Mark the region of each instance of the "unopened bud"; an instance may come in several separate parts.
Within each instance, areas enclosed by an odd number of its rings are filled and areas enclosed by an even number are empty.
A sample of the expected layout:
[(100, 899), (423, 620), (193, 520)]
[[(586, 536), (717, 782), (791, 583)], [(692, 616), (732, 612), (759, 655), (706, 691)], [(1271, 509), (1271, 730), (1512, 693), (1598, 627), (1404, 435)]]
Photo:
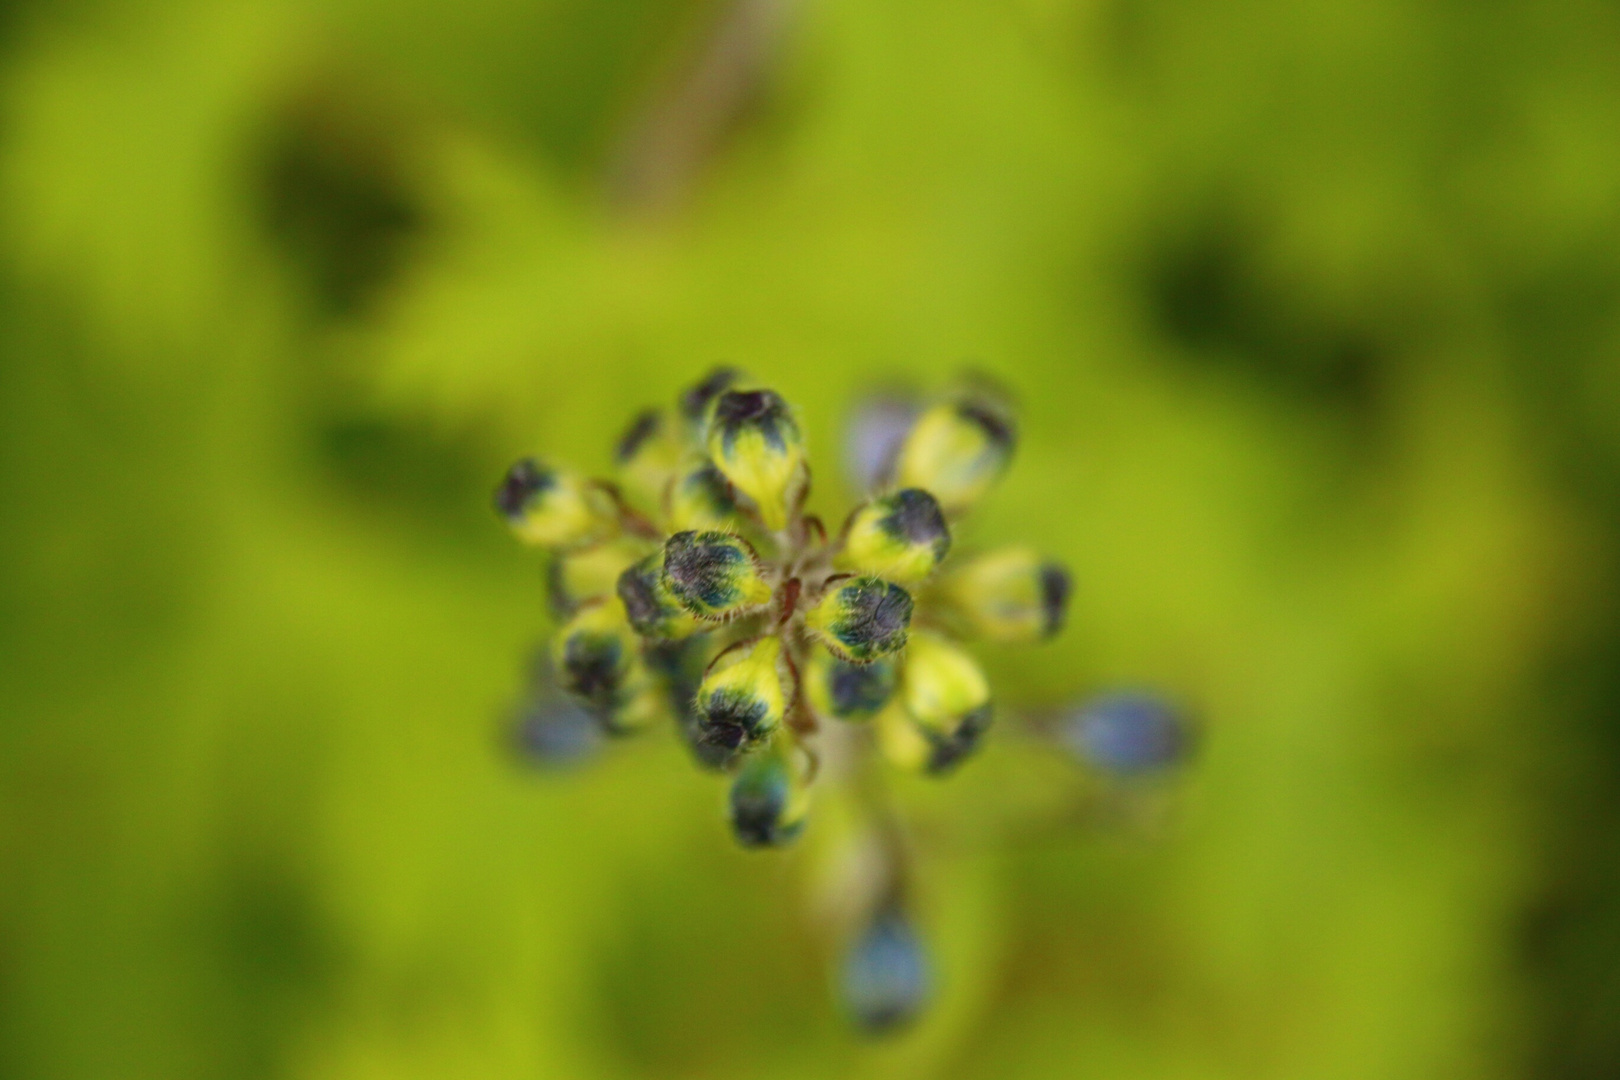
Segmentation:
[(570, 472), (549, 467), (532, 458), (525, 458), (514, 464), (508, 471), (494, 498), (495, 507), (518, 537), (528, 543), (551, 548), (566, 548), (599, 539), (617, 532), (615, 509), (607, 493)]
[(788, 404), (778, 395), (770, 390), (730, 391), (717, 398), (709, 423), (706, 444), (711, 459), (734, 487), (753, 502), (765, 527), (778, 532), (786, 527), (791, 503), (798, 497), (805, 480), (805, 451), (802, 436)]
[(681, 440), (668, 415), (663, 410), (649, 409), (638, 415), (621, 437), (615, 449), (615, 464), (619, 480), (625, 491), (643, 506), (657, 508), (675, 472), (681, 456)]
[(882, 577), (905, 584), (920, 582), (931, 574), (950, 550), (951, 538), (947, 523), (938, 503), (930, 493), (919, 488), (907, 488), (876, 499), (859, 508), (851, 517), (839, 563), (844, 568)]
[(912, 597), (905, 589), (877, 577), (857, 577), (834, 582), (817, 604), (805, 614), (806, 627), (836, 656), (854, 663), (867, 663), (896, 652), (905, 646), (913, 607)]
[(908, 1025), (920, 1014), (930, 995), (930, 981), (925, 948), (906, 915), (896, 906), (886, 906), (864, 927), (847, 952), (841, 979), (843, 1001), (858, 1025), (872, 1034), (888, 1033)]
[(854, 664), (838, 658), (825, 649), (814, 648), (804, 671), (805, 691), (810, 704), (818, 715), (849, 721), (866, 721), (881, 711), (893, 697), (898, 683), (898, 665), (895, 658), (887, 657), (865, 664)]
[(1016, 441), (1016, 432), (1010, 409), (989, 397), (966, 394), (927, 409), (917, 420), (900, 451), (895, 477), (896, 483), (904, 487), (920, 487), (932, 492), (947, 515), (958, 516), (970, 509), (1002, 475), (1010, 461)]
[(789, 688), (785, 685), (782, 670), (782, 643), (778, 637), (769, 636), (731, 650), (717, 659), (699, 686), (696, 702), (699, 726), (705, 742), (732, 751), (744, 750), (765, 740), (781, 726), (789, 699)]
[(939, 596), (944, 603), (947, 617), (965, 634), (999, 642), (1018, 643), (1041, 640), (1055, 635), (1062, 627), (1073, 586), (1068, 572), (1059, 564), (1019, 545), (987, 552), (952, 568), (940, 583)]
[(745, 847), (781, 847), (796, 839), (803, 830), (810, 805), (810, 792), (804, 760), (785, 735), (778, 735), (770, 747), (748, 756), (738, 772), (729, 791), (729, 811), (732, 828), (738, 842)]
[(668, 521), (673, 530), (732, 530), (738, 525), (741, 515), (729, 483), (723, 474), (706, 458), (675, 477), (668, 494)]
[(724, 619), (759, 609), (771, 600), (772, 589), (761, 575), (757, 556), (746, 540), (734, 534), (715, 531), (682, 531), (670, 537), (663, 550), (663, 578), (669, 593), (691, 612), (701, 618), (712, 620)]
[(680, 639), (704, 629), (704, 625), (670, 593), (663, 572), (664, 553), (660, 550), (651, 553), (623, 570), (616, 580), (615, 589), (631, 625), (638, 634), (655, 639)]
[(585, 603), (611, 596), (614, 592), (620, 575), (626, 568), (647, 554), (650, 545), (647, 541), (629, 537), (621, 537), (586, 548), (556, 553), (551, 560), (548, 576), (548, 593), (553, 612), (561, 619), (570, 616)]

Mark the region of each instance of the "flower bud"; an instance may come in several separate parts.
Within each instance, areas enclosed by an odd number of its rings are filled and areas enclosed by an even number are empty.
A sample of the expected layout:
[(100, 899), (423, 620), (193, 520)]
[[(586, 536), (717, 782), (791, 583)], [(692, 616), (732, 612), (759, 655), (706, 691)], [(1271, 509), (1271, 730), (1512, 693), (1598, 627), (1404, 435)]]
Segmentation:
[(681, 604), (698, 617), (713, 620), (722, 619), (756, 610), (771, 601), (772, 589), (761, 576), (757, 556), (746, 540), (734, 534), (715, 531), (682, 531), (668, 538), (663, 551), (663, 579), (666, 588)]
[(894, 658), (888, 657), (860, 665), (841, 660), (824, 649), (816, 648), (812, 652), (804, 671), (805, 691), (812, 707), (818, 715), (850, 721), (867, 721), (885, 707), (893, 697), (898, 681), (898, 665)]
[(598, 717), (604, 731), (611, 736), (623, 736), (633, 734), (660, 722), (667, 723), (672, 720), (672, 712), (665, 687), (638, 663), (620, 698), (600, 713)]
[(912, 635), (901, 674), (901, 697), (906, 712), (930, 746), (930, 753), (924, 767), (929, 773), (942, 774), (974, 750), (992, 720), (989, 683), (976, 661), (964, 650), (936, 634), (921, 632)]
[(649, 542), (629, 537), (622, 537), (582, 549), (557, 553), (551, 560), (548, 575), (548, 593), (553, 612), (560, 618), (567, 618), (586, 602), (612, 596), (620, 575), (625, 569), (647, 553)]
[(783, 847), (797, 838), (804, 828), (810, 803), (810, 792), (805, 764), (786, 737), (779, 735), (770, 747), (748, 757), (735, 777), (729, 792), (729, 815), (735, 837), (743, 847)]
[(1061, 722), (1056, 733), (1072, 752), (1091, 764), (1114, 773), (1132, 775), (1148, 773), (1168, 768), (1185, 759), (1193, 743), (1193, 734), (1181, 711), (1160, 697), (1140, 692), (1121, 692), (1097, 698)]
[(709, 461), (704, 459), (675, 476), (668, 495), (668, 520), (672, 530), (730, 530), (737, 528), (741, 515), (727, 478)]
[(989, 490), (1010, 462), (1016, 439), (1015, 429), (1010, 411), (989, 396), (965, 395), (929, 408), (917, 419), (900, 451), (894, 480), (901, 486), (927, 488), (937, 499), (946, 514), (955, 517), (967, 511)]
[(1035, 641), (1054, 636), (1063, 625), (1072, 588), (1070, 576), (1060, 564), (1044, 559), (1028, 548), (1014, 546), (987, 552), (953, 568), (939, 586), (947, 617), (966, 634), (996, 641), (1014, 643)]
[(522, 761), (544, 768), (563, 768), (581, 764), (597, 754), (603, 744), (603, 733), (596, 718), (583, 706), (570, 699), (555, 698), (531, 702), (519, 715), (512, 733), (513, 746)]
[(851, 663), (864, 664), (893, 653), (905, 646), (913, 607), (912, 597), (905, 589), (876, 577), (857, 577), (834, 582), (820, 600), (805, 614), (806, 627), (836, 656)]
[(843, 1000), (857, 1025), (874, 1034), (888, 1033), (908, 1025), (920, 1014), (930, 995), (930, 980), (925, 949), (906, 915), (894, 905), (882, 908), (854, 941), (846, 957), (840, 982)]
[(615, 589), (631, 625), (638, 634), (655, 639), (682, 639), (705, 628), (703, 624), (672, 595), (663, 574), (664, 553), (660, 550), (651, 553), (623, 570), (616, 580)]
[(615, 598), (585, 605), (560, 629), (552, 644), (552, 660), (561, 685), (604, 717), (629, 703), (643, 688), (648, 676), (638, 659), (639, 640), (626, 619), (623, 609)]
[(785, 686), (781, 671), (782, 642), (778, 637), (771, 636), (734, 648), (718, 657), (699, 686), (696, 701), (699, 727), (705, 742), (732, 751), (746, 750), (767, 738), (781, 726), (789, 699), (789, 688)]
[(929, 576), (947, 554), (951, 545), (951, 536), (939, 504), (929, 492), (918, 488), (907, 488), (874, 500), (856, 510), (850, 520), (839, 561), (841, 567), (882, 577), (905, 584), (916, 583)]
[(903, 395), (888, 395), (869, 398), (858, 405), (846, 422), (844, 451), (846, 475), (852, 488), (858, 492), (870, 492), (882, 488), (891, 478), (899, 452), (921, 408), (915, 401)]
[(701, 381), (681, 393), (679, 401), (681, 412), (691, 431), (701, 440), (715, 401), (720, 395), (734, 386), (743, 378), (743, 373), (734, 367), (718, 366), (710, 371)]
[(554, 548), (571, 547), (610, 535), (617, 531), (617, 517), (610, 495), (572, 473), (546, 466), (531, 457), (513, 464), (494, 496), (495, 507), (518, 537), (527, 543)]
[(649, 409), (638, 415), (621, 437), (616, 447), (614, 458), (619, 479), (625, 491), (643, 506), (656, 508), (660, 503), (680, 461), (681, 441), (667, 414), (661, 410)]
[(706, 446), (711, 459), (734, 487), (753, 502), (765, 527), (778, 532), (787, 526), (790, 505), (802, 488), (806, 471), (803, 439), (788, 404), (772, 390), (729, 391), (717, 398), (708, 427)]

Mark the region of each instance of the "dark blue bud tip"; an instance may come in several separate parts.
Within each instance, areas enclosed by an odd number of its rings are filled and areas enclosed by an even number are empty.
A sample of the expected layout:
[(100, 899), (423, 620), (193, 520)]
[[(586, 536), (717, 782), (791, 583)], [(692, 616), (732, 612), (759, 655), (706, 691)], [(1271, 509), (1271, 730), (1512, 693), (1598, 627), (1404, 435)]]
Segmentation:
[(904, 589), (880, 579), (859, 579), (842, 588), (839, 599), (844, 606), (844, 617), (835, 632), (838, 639), (859, 656), (872, 652), (882, 653), (888, 651), (908, 632), (914, 602)]
[(1041, 601), (1044, 621), (1043, 635), (1049, 637), (1055, 635), (1063, 626), (1072, 589), (1072, 579), (1064, 567), (1055, 563), (1047, 563), (1041, 568), (1040, 575)]
[(744, 771), (733, 785), (730, 796), (731, 821), (734, 833), (740, 845), (752, 848), (781, 846), (796, 838), (803, 829), (803, 821), (783, 823), (781, 819), (791, 795), (788, 778), (783, 770)]
[(866, 665), (858, 665), (834, 658), (828, 688), (828, 696), (835, 711), (841, 715), (874, 712), (884, 706), (892, 696), (897, 676), (893, 664), (881, 661)]
[(930, 754), (925, 771), (932, 776), (941, 776), (949, 774), (964, 760), (975, 752), (981, 744), (983, 735), (990, 728), (993, 718), (993, 707), (988, 703), (966, 716), (949, 736), (928, 733)]
[(785, 444), (781, 428), (788, 415), (786, 403), (780, 396), (769, 390), (745, 391), (728, 391), (721, 396), (716, 406), (714, 421), (724, 437), (730, 437), (747, 427), (757, 428), (770, 443), (779, 448)]
[(714, 368), (701, 382), (683, 392), (680, 398), (680, 406), (684, 415), (694, 421), (701, 419), (707, 408), (714, 398), (736, 382), (742, 375), (737, 369), (725, 366)]
[(562, 664), (565, 688), (599, 708), (610, 706), (619, 689), (622, 672), (622, 646), (618, 639), (608, 636), (577, 634), (566, 642)]
[(930, 979), (925, 949), (910, 922), (897, 907), (881, 910), (850, 947), (842, 974), (841, 989), (844, 1002), (856, 1024), (871, 1035), (898, 1033), (919, 1017), (930, 995)]
[(629, 567), (622, 572), (616, 584), (616, 589), (632, 626), (639, 633), (648, 634), (667, 616), (668, 611), (657, 591), (657, 563), (644, 560)]
[(1193, 748), (1193, 734), (1181, 711), (1159, 696), (1143, 692), (1122, 692), (1098, 698), (1071, 716), (1060, 728), (1060, 738), (1080, 757), (1101, 768), (1121, 774), (1140, 774), (1165, 769), (1184, 761)]
[(684, 596), (694, 597), (706, 605), (717, 608), (727, 605), (735, 589), (733, 576), (737, 567), (748, 557), (745, 541), (726, 533), (683, 531), (670, 536), (664, 548), (664, 570), (678, 592)]
[(555, 475), (543, 467), (534, 458), (524, 458), (511, 466), (495, 493), (494, 504), (497, 511), (509, 520), (520, 518), (532, 499), (555, 483)]
[(1016, 441), (1016, 427), (1010, 415), (985, 402), (977, 400), (965, 400), (957, 404), (957, 413), (963, 419), (979, 427), (991, 442), (1006, 449), (1011, 449)]
[(729, 751), (735, 751), (756, 740), (760, 734), (760, 724), (768, 710), (767, 703), (756, 697), (730, 689), (714, 690), (706, 699), (699, 701), (700, 725), (703, 739), (707, 744)]
[(657, 432), (659, 425), (659, 412), (655, 409), (647, 409), (640, 413), (631, 423), (619, 439), (615, 452), (615, 461), (620, 464), (630, 461), (647, 441), (651, 437)]
[(937, 548), (940, 559), (948, 551), (950, 543), (949, 529), (942, 511), (935, 497), (923, 489), (909, 488), (898, 492), (891, 498), (895, 508), (880, 521), (883, 529), (891, 535), (912, 544), (931, 544)]

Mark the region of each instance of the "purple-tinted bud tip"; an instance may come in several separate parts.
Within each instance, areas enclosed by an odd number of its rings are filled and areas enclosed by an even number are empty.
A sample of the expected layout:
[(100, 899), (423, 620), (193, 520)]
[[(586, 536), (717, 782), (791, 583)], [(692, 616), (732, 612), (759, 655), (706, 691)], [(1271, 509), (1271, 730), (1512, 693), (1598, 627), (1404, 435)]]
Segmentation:
[(1181, 712), (1162, 698), (1145, 692), (1123, 692), (1100, 696), (1066, 717), (1059, 729), (1059, 737), (1070, 750), (1085, 761), (1107, 771), (1120, 774), (1144, 774), (1172, 767), (1184, 760), (1192, 748), (1193, 734)]

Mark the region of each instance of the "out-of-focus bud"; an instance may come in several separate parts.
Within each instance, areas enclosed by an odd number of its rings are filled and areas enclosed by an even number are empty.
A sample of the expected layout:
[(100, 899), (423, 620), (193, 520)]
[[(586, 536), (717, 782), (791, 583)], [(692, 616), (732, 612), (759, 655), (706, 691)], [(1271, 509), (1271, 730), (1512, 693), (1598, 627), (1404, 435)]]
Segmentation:
[(919, 488), (907, 488), (876, 499), (857, 509), (851, 517), (839, 563), (840, 567), (912, 585), (928, 577), (945, 557), (951, 546), (950, 532), (939, 504), (930, 493)]
[(754, 549), (739, 535), (717, 531), (682, 531), (668, 538), (663, 551), (663, 578), (669, 593), (700, 619), (719, 620), (756, 610), (768, 603), (772, 595), (771, 586), (763, 579)]
[(804, 828), (810, 804), (810, 793), (806, 764), (787, 736), (779, 734), (770, 747), (748, 756), (738, 772), (729, 791), (729, 813), (734, 835), (742, 847), (783, 847), (798, 837)]
[(929, 408), (916, 421), (900, 451), (895, 474), (896, 483), (904, 487), (921, 487), (933, 493), (948, 516), (957, 517), (971, 508), (999, 478), (1011, 460), (1016, 441), (1016, 431), (1012, 415), (1005, 403), (990, 395), (969, 392)]
[(678, 639), (687, 637), (706, 627), (671, 594), (663, 573), (664, 553), (660, 550), (651, 553), (623, 570), (616, 580), (615, 589), (631, 625), (638, 634), (654, 639)]
[(1180, 711), (1161, 697), (1142, 692), (1121, 692), (1098, 697), (1059, 722), (1057, 736), (1079, 758), (1106, 771), (1122, 774), (1144, 774), (1170, 768), (1184, 760), (1195, 742), (1190, 725)]
[(561, 698), (533, 702), (520, 713), (512, 731), (513, 747), (522, 760), (546, 768), (561, 768), (581, 764), (595, 755), (602, 746), (602, 731), (595, 717), (577, 702)]
[(604, 731), (609, 735), (622, 736), (636, 733), (660, 722), (668, 723), (674, 718), (665, 688), (638, 662), (632, 676), (620, 698), (610, 707), (601, 712), (598, 718)]
[(703, 459), (677, 475), (668, 492), (668, 518), (671, 530), (716, 530), (727, 531), (737, 528), (741, 515), (727, 478), (708, 460)]
[(494, 505), (516, 535), (526, 543), (553, 548), (563, 548), (588, 543), (617, 532), (617, 516), (611, 497), (604, 491), (570, 472), (547, 466), (532, 458), (525, 458), (513, 464), (495, 493)]
[(1008, 643), (1029, 642), (1051, 637), (1062, 628), (1072, 588), (1071, 578), (1063, 566), (1019, 545), (985, 553), (953, 567), (940, 583), (939, 596), (944, 601), (945, 615), (963, 634)]
[(693, 436), (700, 442), (716, 399), (723, 393), (738, 383), (743, 377), (743, 373), (734, 367), (718, 366), (710, 371), (702, 380), (682, 392), (679, 399), (680, 410)]
[(842, 660), (823, 649), (813, 648), (804, 672), (805, 691), (812, 707), (818, 715), (850, 721), (867, 721), (885, 707), (893, 697), (898, 681), (898, 666), (895, 658), (887, 657), (861, 666)]
[(857, 577), (834, 582), (820, 600), (805, 615), (806, 627), (836, 656), (851, 663), (864, 664), (894, 653), (906, 645), (913, 604), (910, 594), (899, 586), (875, 577)]
[(789, 699), (789, 688), (785, 685), (781, 669), (782, 645), (780, 637), (768, 636), (749, 644), (736, 647), (717, 658), (699, 686), (696, 699), (699, 726), (705, 742), (728, 751), (741, 751), (758, 744), (780, 728)]
[(601, 717), (606, 717), (631, 703), (647, 682), (647, 674), (639, 660), (639, 639), (629, 624), (617, 599), (610, 598), (583, 606), (558, 632), (552, 643), (552, 661), (562, 687), (588, 705)]
[(934, 774), (944, 773), (976, 749), (983, 733), (989, 728), (993, 716), (988, 679), (970, 654), (937, 634), (921, 632), (912, 635), (901, 674), (901, 696), (906, 712), (931, 747), (925, 770)]
[(792, 502), (797, 499), (805, 481), (805, 450), (801, 433), (788, 404), (778, 395), (770, 390), (727, 391), (716, 400), (708, 428), (706, 444), (712, 461), (738, 491), (752, 500), (765, 527), (778, 532), (786, 527)]
[(720, 771), (735, 757), (735, 751), (709, 743), (704, 739), (696, 706), (696, 698), (712, 648), (707, 636), (698, 636), (677, 640), (656, 640), (648, 643), (643, 650), (644, 662), (662, 679), (681, 740), (698, 764), (706, 769)]
[(900, 449), (921, 409), (916, 400), (896, 394), (869, 398), (860, 403), (848, 419), (845, 430), (845, 469), (850, 485), (857, 492), (875, 491), (886, 485), (891, 478)]
[(930, 978), (924, 946), (905, 914), (897, 906), (885, 906), (862, 930), (847, 952), (840, 984), (845, 1005), (857, 1025), (875, 1035), (899, 1030), (917, 1018), (930, 997)]
[(652, 544), (644, 540), (630, 537), (621, 537), (586, 548), (557, 553), (551, 560), (548, 577), (548, 593), (553, 612), (560, 618), (571, 616), (582, 604), (613, 595), (621, 572), (647, 554)]
[(682, 442), (668, 415), (662, 410), (648, 409), (637, 416), (621, 437), (615, 449), (615, 464), (620, 482), (626, 492), (643, 506), (658, 507), (680, 461)]

